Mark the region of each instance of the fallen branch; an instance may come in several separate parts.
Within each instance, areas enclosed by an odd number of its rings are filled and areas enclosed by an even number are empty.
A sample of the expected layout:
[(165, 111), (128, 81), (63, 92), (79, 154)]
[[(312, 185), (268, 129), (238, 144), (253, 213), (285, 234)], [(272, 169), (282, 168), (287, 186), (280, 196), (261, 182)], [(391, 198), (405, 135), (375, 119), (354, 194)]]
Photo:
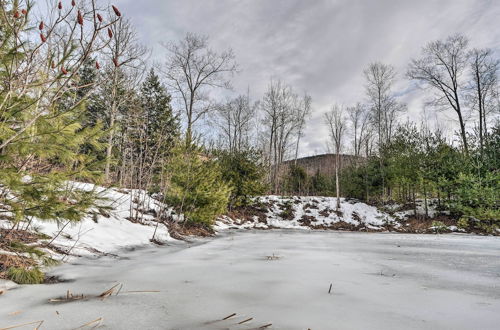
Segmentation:
[(29, 325), (37, 324), (37, 327), (36, 325), (35, 330), (39, 330), (40, 326), (44, 323), (44, 320), (40, 320), (42, 321), (38, 321), (21, 324), (4, 328), (0, 328), (0, 330), (6, 330), (18, 328), (23, 327)]

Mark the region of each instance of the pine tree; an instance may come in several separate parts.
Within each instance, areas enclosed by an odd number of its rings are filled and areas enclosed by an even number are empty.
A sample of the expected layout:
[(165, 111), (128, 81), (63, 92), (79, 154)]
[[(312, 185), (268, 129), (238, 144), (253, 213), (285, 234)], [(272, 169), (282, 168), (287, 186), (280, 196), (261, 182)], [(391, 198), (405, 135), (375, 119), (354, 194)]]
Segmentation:
[[(44, 39), (39, 45), (28, 42), (32, 30), (30, 26), (29, 7), (21, 16), (17, 1), (1, 1), (0, 16), (5, 20), (9, 20), (8, 24), (1, 24), (0, 67), (0, 146), (0, 207), (17, 225), (21, 222), (29, 223), (34, 218), (51, 221), (79, 221), (95, 202), (97, 197), (93, 192), (75, 188), (71, 180), (97, 180), (99, 175), (95, 168), (95, 157), (81, 152), (83, 144), (89, 144), (98, 149), (102, 147), (99, 141), (101, 127), (83, 128), (80, 122), (86, 106), (80, 102), (69, 105), (64, 101), (75, 96), (76, 77), (53, 70), (52, 57), (36, 57), (43, 49)], [(30, 71), (25, 75), (19, 74), (26, 67), (32, 65), (35, 59), (39, 65), (37, 71)], [(77, 49), (72, 49), (66, 56), (70, 56)], [(19, 47), (19, 42), (23, 42), (23, 47)], [(39, 47), (38, 52), (34, 52), (35, 47)]]
[(151, 69), (141, 87), (140, 94), (142, 107), (144, 108), (146, 120), (146, 135), (148, 143), (152, 148), (161, 147), (165, 154), (172, 147), (175, 140), (179, 135), (179, 123), (178, 116), (174, 115), (170, 104), (171, 98), (166, 89), (161, 83), (153, 68)]
[(169, 161), (165, 169), (166, 175), (169, 175), (169, 185), (165, 192), (167, 205), (172, 205), (179, 214), (183, 214), (188, 222), (200, 223), (209, 226), (213, 224), (218, 216), (224, 213), (227, 209), (231, 193), (231, 189), (229, 184), (223, 180), (221, 170), (218, 162), (203, 155), (200, 149), (193, 146), (187, 148), (185, 146), (175, 148), (173, 157)]

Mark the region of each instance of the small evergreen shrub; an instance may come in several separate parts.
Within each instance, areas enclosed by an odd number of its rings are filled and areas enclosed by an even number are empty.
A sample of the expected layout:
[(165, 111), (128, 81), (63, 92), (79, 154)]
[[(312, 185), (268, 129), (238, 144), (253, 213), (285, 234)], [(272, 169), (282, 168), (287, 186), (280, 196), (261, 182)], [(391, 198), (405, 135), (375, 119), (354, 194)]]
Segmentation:
[(431, 227), (432, 225), (432, 229), (437, 233), (441, 233), (444, 232), (448, 230), (448, 228), (443, 222), (439, 221), (433, 221)]
[(222, 174), (219, 164), (214, 160), (210, 159), (203, 155), (199, 149), (195, 147), (177, 148), (174, 155), (170, 160), (166, 168), (166, 174), (169, 178), (169, 183), (165, 193), (167, 203), (173, 207), (178, 214), (183, 214), (189, 222), (201, 223), (210, 226), (213, 224), (217, 217), (227, 211), (227, 207), (230, 199), (231, 189), (230, 185), (222, 179)]
[(45, 276), (43, 272), (39, 268), (35, 267), (27, 269), (19, 267), (10, 267), (7, 271), (7, 277), (11, 280), (19, 284), (39, 284), (43, 283)]

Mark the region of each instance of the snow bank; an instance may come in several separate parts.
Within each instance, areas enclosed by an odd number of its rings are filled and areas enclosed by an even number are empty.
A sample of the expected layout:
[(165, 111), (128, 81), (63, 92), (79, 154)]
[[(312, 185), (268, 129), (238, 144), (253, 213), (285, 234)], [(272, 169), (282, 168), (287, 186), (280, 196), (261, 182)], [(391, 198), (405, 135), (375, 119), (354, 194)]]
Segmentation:
[(230, 228), (238, 228), (242, 229), (253, 228), (268, 229), (266, 228), (300, 229), (323, 228), (330, 228), (335, 225), (346, 225), (345, 229), (352, 228), (362, 228), (374, 230), (379, 230), (388, 225), (395, 226), (399, 226), (395, 219), (386, 213), (381, 212), (375, 207), (353, 200), (348, 200), (341, 197), (341, 203), (340, 212), (335, 212), (336, 206), (336, 198), (332, 197), (319, 197), (303, 196), (285, 197), (272, 195), (259, 197), (255, 199), (256, 208), (265, 210), (261, 217), (254, 215), (251, 217), (242, 218), (226, 216), (221, 218), (216, 224), (216, 229), (220, 230)]
[(152, 245), (151, 240), (156, 229), (154, 237), (157, 242), (166, 242), (174, 239), (170, 237), (167, 227), (154, 221), (156, 216), (166, 206), (151, 197), (143, 190), (127, 189), (105, 188), (91, 184), (83, 183), (71, 183), (75, 189), (80, 189), (88, 191), (95, 191), (100, 197), (98, 204), (101, 208), (92, 209), (82, 221), (74, 223), (69, 223), (64, 220), (50, 222), (33, 219), (32, 228), (39, 232), (54, 238), (52, 245), (72, 255), (99, 255), (115, 253), (126, 248), (137, 246)]

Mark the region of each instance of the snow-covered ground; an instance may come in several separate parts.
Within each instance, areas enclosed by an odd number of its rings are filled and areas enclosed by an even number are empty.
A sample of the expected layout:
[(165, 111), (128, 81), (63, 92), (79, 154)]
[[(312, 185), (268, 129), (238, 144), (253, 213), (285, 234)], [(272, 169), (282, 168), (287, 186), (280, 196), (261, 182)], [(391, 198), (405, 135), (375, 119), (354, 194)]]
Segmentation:
[[(126, 252), (121, 258), (104, 257), (98, 260), (78, 259), (78, 263), (68, 264), (55, 268), (53, 274), (74, 281), (49, 285), (25, 286), (9, 291), (0, 297), (0, 328), (44, 319), (41, 329), (74, 329), (100, 317), (102, 329), (255, 329), (271, 323), (268, 329), (497, 329), (500, 322), (500, 238), (463, 235), (410, 235), (383, 233), (356, 233), (313, 231), (229, 231), (216, 238), (184, 248), (174, 245)], [(49, 299), (66, 295), (68, 289), (74, 294), (97, 295), (119, 282), (123, 284), (122, 293), (107, 298), (56, 304), (48, 303)], [(220, 320), (233, 313), (237, 314), (225, 321)], [(125, 292), (155, 290), (160, 292)], [(251, 317), (249, 322), (237, 324)]]
[[(75, 189), (92, 190), (98, 193), (99, 199), (98, 204), (104, 208), (100, 213), (97, 208), (93, 210), (80, 222), (72, 223), (62, 220), (50, 222), (33, 219), (30, 228), (54, 238), (53, 244), (62, 251), (68, 252), (72, 255), (85, 256), (101, 255), (109, 253), (115, 253), (127, 248), (152, 244), (150, 240), (154, 237), (157, 242), (170, 242), (174, 240), (169, 234), (167, 227), (154, 221), (155, 213), (166, 207), (146, 194), (145, 190), (105, 188), (91, 184), (85, 183), (69, 182)], [(10, 229), (11, 223), (0, 219), (0, 225)], [(59, 259), (63, 258), (68, 259), (62, 254)]]
[(361, 229), (379, 230), (388, 225), (395, 226), (399, 226), (395, 219), (386, 213), (381, 212), (377, 208), (358, 201), (341, 198), (341, 205), (340, 212), (335, 212), (336, 208), (336, 198), (332, 197), (316, 197), (302, 196), (286, 197), (270, 195), (255, 198), (255, 202), (263, 208), (267, 210), (265, 213), (265, 218), (261, 219), (256, 215), (248, 219), (236, 219), (225, 216), (220, 218), (216, 225), (216, 229), (238, 228), (236, 229), (257, 228), (264, 229), (268, 228), (295, 229), (329, 228), (333, 225), (343, 224), (347, 225), (344, 229), (348, 229), (352, 226)]

